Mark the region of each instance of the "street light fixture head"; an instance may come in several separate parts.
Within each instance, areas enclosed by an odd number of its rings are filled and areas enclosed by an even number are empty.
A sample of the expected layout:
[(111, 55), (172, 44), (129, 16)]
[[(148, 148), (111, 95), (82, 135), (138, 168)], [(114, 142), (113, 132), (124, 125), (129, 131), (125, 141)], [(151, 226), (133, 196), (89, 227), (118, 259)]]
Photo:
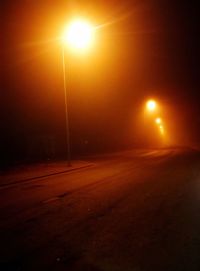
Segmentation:
[(158, 117), (158, 118), (155, 119), (156, 124), (161, 124), (162, 123), (162, 119)]
[(148, 102), (147, 100), (146, 106), (148, 111), (152, 112), (155, 111), (155, 110), (157, 106), (156, 102), (153, 100), (149, 100)]
[(71, 22), (66, 28), (64, 32), (62, 37), (63, 43), (68, 44), (72, 49), (81, 50), (79, 51), (84, 50), (91, 46), (93, 40), (94, 32), (94, 28), (89, 22), (79, 19)]

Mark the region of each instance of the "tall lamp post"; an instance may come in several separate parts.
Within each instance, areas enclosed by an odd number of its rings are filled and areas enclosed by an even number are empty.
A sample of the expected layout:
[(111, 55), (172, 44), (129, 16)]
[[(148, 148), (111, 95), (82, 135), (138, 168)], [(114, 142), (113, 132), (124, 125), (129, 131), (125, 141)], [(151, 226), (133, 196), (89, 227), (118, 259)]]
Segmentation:
[(87, 22), (83, 20), (78, 19), (73, 21), (72, 21), (66, 28), (62, 36), (62, 51), (63, 73), (64, 92), (65, 96), (65, 120), (67, 152), (67, 158), (68, 166), (71, 166), (71, 157), (70, 140), (70, 136), (69, 121), (67, 92), (66, 71), (65, 50), (65, 45), (68, 45), (70, 48), (78, 53), (82, 53), (87, 49), (89, 48), (92, 43), (93, 36), (94, 32), (94, 27), (93, 27)]
[(63, 45), (62, 48), (62, 52), (63, 68), (63, 78), (64, 88), (65, 104), (65, 125), (66, 135), (67, 151), (67, 160), (68, 166), (71, 166), (71, 155), (70, 140), (69, 123), (68, 105), (67, 100), (67, 94), (66, 77), (66, 72), (65, 55), (65, 49)]

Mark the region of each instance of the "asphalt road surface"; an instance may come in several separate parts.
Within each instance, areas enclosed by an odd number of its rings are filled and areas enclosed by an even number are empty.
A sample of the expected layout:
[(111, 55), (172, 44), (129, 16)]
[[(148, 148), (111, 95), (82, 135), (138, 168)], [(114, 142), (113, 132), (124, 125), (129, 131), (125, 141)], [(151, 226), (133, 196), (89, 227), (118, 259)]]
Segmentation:
[(90, 158), (94, 166), (64, 174), (43, 178), (26, 183), (20, 183), (0, 190), (0, 270), (51, 270), (114, 271), (149, 271), (182, 270), (194, 271), (200, 270), (200, 153), (190, 150), (177, 150), (172, 150), (132, 151)]

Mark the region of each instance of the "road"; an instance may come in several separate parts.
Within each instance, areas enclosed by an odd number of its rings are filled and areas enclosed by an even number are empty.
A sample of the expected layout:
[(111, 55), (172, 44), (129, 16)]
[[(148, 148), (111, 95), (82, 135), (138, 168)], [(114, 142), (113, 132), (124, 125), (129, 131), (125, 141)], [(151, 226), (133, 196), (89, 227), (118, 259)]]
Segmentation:
[(170, 150), (131, 151), (90, 158), (93, 166), (84, 169), (14, 185), (0, 190), (0, 213), (1, 217), (0, 226), (0, 270), (53, 270), (114, 271), (119, 271), (182, 270), (200, 270), (200, 155), (197, 151), (168, 149)]

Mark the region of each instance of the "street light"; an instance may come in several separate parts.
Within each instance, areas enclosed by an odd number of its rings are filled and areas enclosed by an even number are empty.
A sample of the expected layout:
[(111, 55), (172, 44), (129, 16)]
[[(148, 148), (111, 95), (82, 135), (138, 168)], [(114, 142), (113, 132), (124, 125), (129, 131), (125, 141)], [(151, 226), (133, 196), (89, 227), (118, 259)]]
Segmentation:
[(65, 52), (65, 45), (67, 45), (71, 48), (76, 50), (76, 52), (82, 52), (88, 48), (89, 48), (92, 42), (94, 34), (94, 27), (93, 27), (87, 22), (83, 20), (78, 19), (71, 22), (65, 29), (61, 39), (62, 41), (62, 51), (63, 73), (64, 90), (65, 96), (65, 112), (66, 132), (67, 154), (68, 167), (69, 166), (71, 166), (71, 158), (70, 141), (69, 116), (68, 111), (67, 94), (66, 73)]
[(164, 129), (163, 125), (161, 125), (159, 126), (160, 132), (163, 136), (164, 134)]
[(158, 116), (155, 120), (155, 123), (158, 125), (161, 135), (164, 135), (164, 128), (162, 119), (159, 117)]
[(162, 123), (162, 119), (158, 117), (158, 118), (155, 119), (156, 124), (161, 124)]
[(78, 51), (79, 53), (84, 51), (88, 49), (92, 44), (94, 36), (94, 28), (90, 23), (86, 21), (81, 19), (79, 19), (72, 21), (65, 29), (62, 37), (63, 41), (63, 44), (67, 44), (71, 49), (76, 50), (76, 54)]
[(157, 104), (155, 100), (148, 100), (146, 104), (146, 107), (149, 112), (154, 112), (156, 110), (157, 106)]

